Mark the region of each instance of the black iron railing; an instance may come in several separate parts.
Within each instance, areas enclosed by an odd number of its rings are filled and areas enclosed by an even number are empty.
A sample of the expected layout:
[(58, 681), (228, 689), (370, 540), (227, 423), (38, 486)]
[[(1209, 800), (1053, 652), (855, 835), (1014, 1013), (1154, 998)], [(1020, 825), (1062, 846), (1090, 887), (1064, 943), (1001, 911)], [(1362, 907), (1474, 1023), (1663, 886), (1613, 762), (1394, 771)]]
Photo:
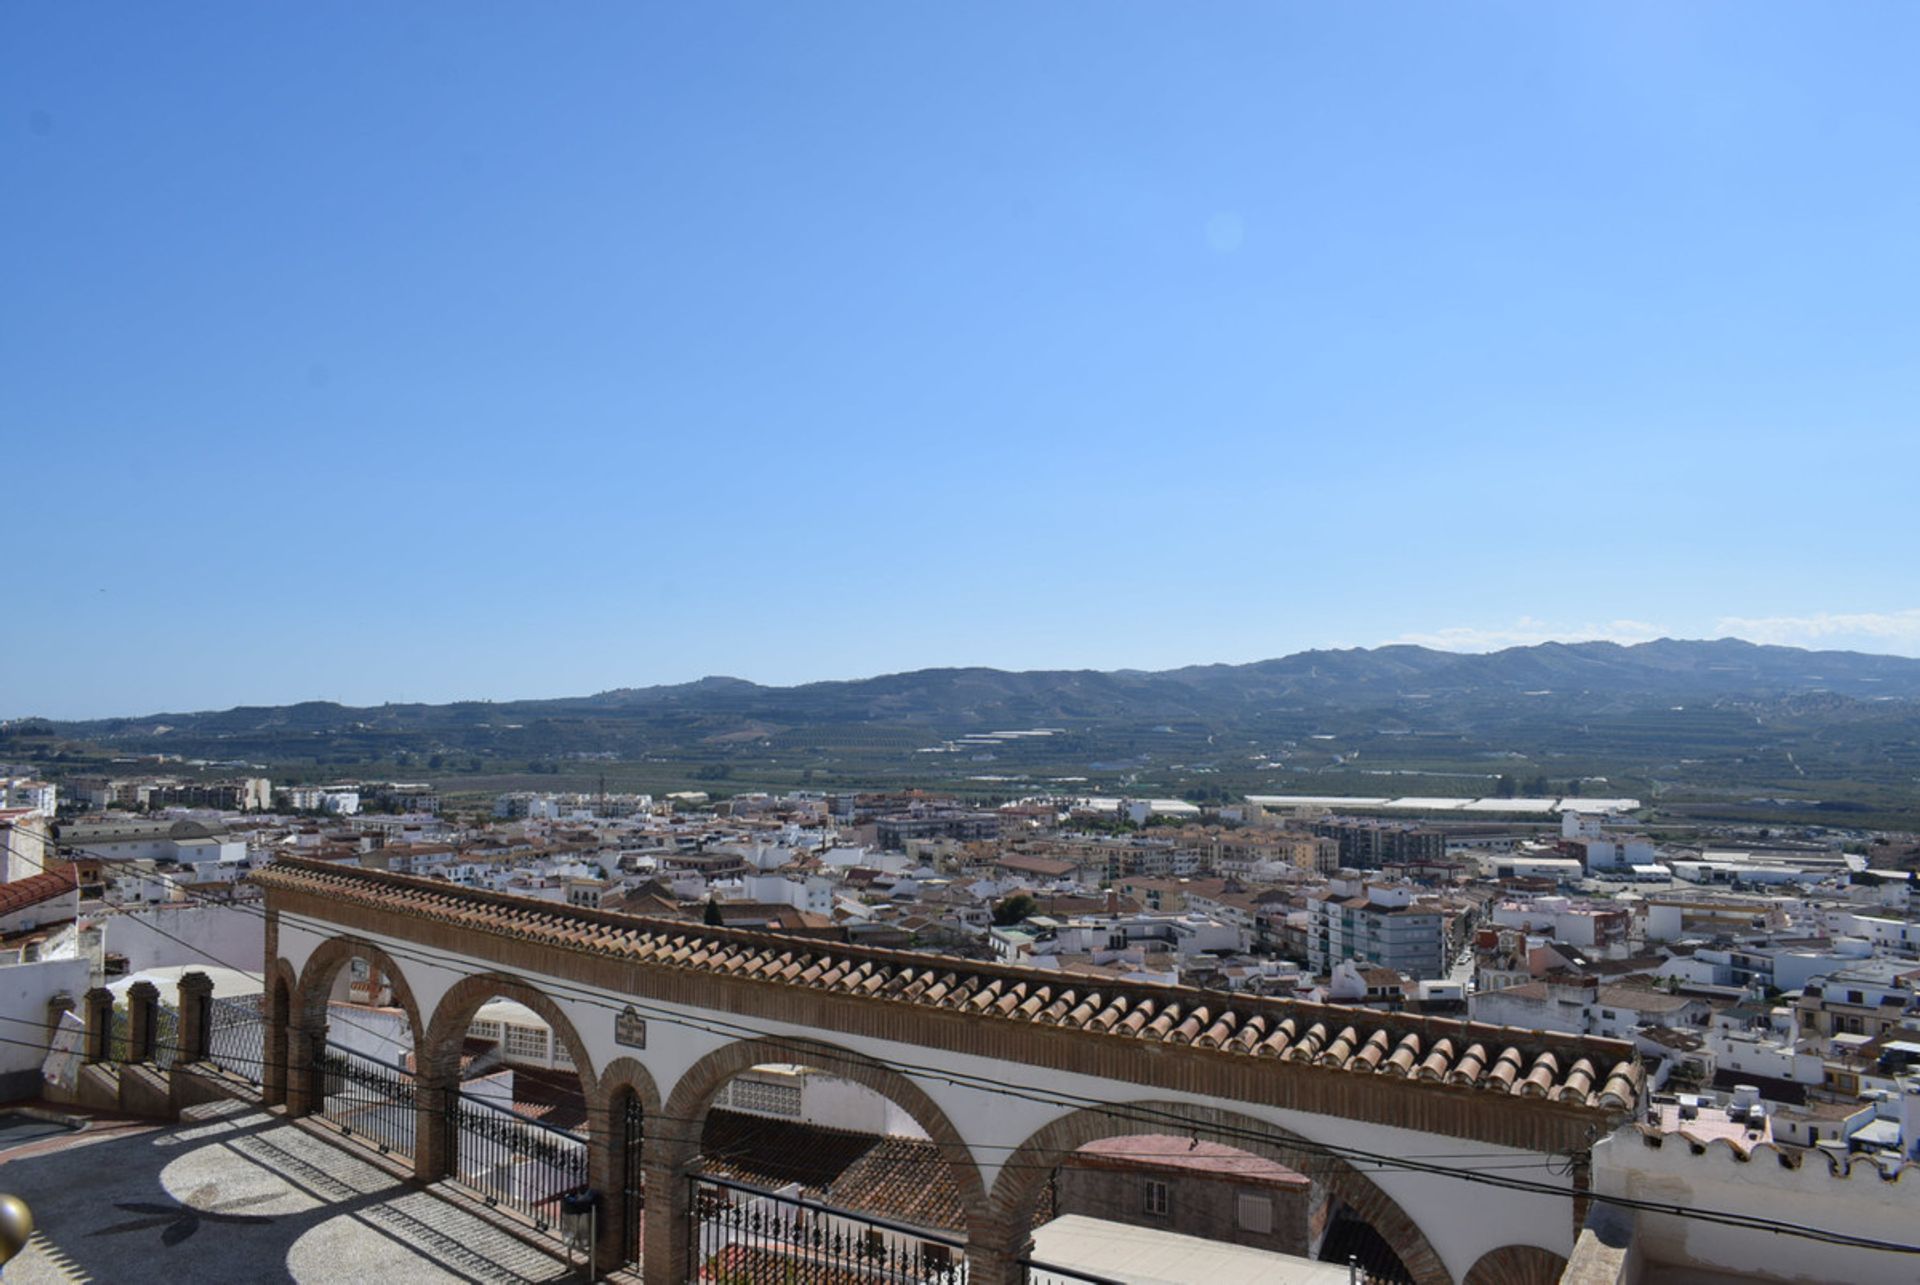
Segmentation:
[(453, 1093), (446, 1109), (447, 1153), (453, 1160), (452, 1177), (490, 1204), (515, 1210), (544, 1231), (558, 1223), (560, 1197), (587, 1187), (589, 1155), (585, 1136), (539, 1123), (465, 1093)]
[(264, 1016), (262, 1010), (264, 996), (250, 996), (238, 999), (211, 999), (208, 1007), (207, 1028), (207, 1058), (222, 1069), (239, 1076), (256, 1086), (262, 1084), (264, 1065)]
[(821, 1285), (959, 1285), (967, 1279), (964, 1239), (949, 1233), (920, 1228), (711, 1175), (689, 1176), (688, 1252), (692, 1274), (697, 1281), (742, 1285), (792, 1281)]
[(358, 1052), (329, 1042), (317, 1060), (322, 1082), (321, 1114), (348, 1134), (384, 1153), (415, 1154), (417, 1088), (413, 1075)]
[(150, 1055), (155, 1065), (162, 1069), (170, 1069), (177, 1060), (181, 1060), (180, 1037), (181, 1026), (178, 1009), (168, 1004), (161, 1003), (154, 1005), (152, 1041)]
[(621, 1194), (624, 1208), (626, 1236), (625, 1251), (628, 1263), (639, 1264), (642, 1260), (642, 1242), (645, 1206), (643, 1156), (644, 1120), (640, 1100), (629, 1093), (626, 1098), (621, 1124), (623, 1131), (621, 1158), (622, 1189)]

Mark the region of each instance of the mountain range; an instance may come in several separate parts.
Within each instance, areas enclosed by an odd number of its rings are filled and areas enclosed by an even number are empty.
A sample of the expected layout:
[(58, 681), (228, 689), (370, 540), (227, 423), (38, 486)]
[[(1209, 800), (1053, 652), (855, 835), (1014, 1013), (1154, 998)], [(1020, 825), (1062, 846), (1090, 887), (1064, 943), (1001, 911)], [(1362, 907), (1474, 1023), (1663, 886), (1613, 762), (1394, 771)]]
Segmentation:
[(62, 733), (93, 738), (186, 737), (268, 731), (315, 732), (350, 725), (416, 730), (514, 720), (650, 716), (742, 719), (784, 724), (853, 721), (936, 725), (962, 732), (992, 724), (1097, 720), (1229, 719), (1272, 708), (1381, 709), (1409, 701), (1548, 699), (1619, 708), (1684, 699), (1774, 700), (1823, 694), (1855, 701), (1920, 701), (1920, 659), (1757, 645), (1734, 639), (1691, 641), (1664, 639), (1638, 644), (1552, 642), (1480, 654), (1456, 653), (1409, 645), (1310, 651), (1244, 664), (1208, 664), (1161, 671), (929, 669), (776, 688), (730, 677), (708, 677), (689, 683), (609, 690), (585, 697), (352, 707), (323, 702), (57, 723)]

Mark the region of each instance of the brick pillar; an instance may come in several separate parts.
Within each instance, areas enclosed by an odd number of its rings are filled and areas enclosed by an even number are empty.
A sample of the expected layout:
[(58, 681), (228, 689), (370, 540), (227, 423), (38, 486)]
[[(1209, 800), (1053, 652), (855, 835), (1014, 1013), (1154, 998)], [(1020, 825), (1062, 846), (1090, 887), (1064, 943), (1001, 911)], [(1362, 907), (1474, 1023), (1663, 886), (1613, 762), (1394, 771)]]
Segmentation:
[(285, 1097), (286, 1114), (288, 1118), (297, 1118), (320, 1111), (324, 1098), (324, 1076), (318, 1060), (325, 1047), (326, 1025), (314, 1026), (296, 1025), (291, 1028), (287, 1042), (287, 1059)]
[(453, 1175), (457, 1156), (453, 1154), (448, 1112), (457, 1099), (458, 1087), (457, 1072), (436, 1071), (423, 1060), (417, 1058), (414, 1169), (414, 1180), (423, 1183), (432, 1183)]
[(698, 1154), (702, 1121), (684, 1122), (657, 1118), (649, 1121), (642, 1149), (646, 1195), (644, 1218), (644, 1279), (649, 1282), (679, 1282), (694, 1279), (688, 1251), (689, 1177)]
[(999, 1214), (988, 1215), (974, 1214), (968, 1220), (967, 1275), (968, 1285), (1026, 1285), (1026, 1272), (1019, 1260), (1030, 1253), (1032, 1242), (1030, 1228), (1022, 1221), (1014, 1222)]
[(284, 983), (275, 979), (269, 982), (267, 1006), (261, 1028), (260, 1047), (263, 1104), (269, 1107), (285, 1105), (287, 1095), (291, 1015), (291, 997)]
[(178, 1022), (178, 1049), (175, 1056), (175, 1064), (202, 1062), (210, 1057), (213, 981), (203, 972), (193, 971), (183, 975), (177, 984)]
[(133, 984), (128, 991), (128, 1061), (135, 1063), (149, 1062), (155, 1059), (158, 1018), (159, 990), (152, 982), (141, 981)]
[(86, 1060), (94, 1062), (112, 1061), (112, 1023), (115, 1004), (112, 992), (104, 987), (94, 987), (83, 996), (83, 1018), (87, 1029), (84, 1046)]
[(1573, 1235), (1576, 1241), (1585, 1227), (1592, 1202), (1590, 1198), (1592, 1171), (1591, 1151), (1575, 1153), (1572, 1164), (1571, 1183), (1573, 1190), (1572, 1211)]
[(63, 1014), (76, 1011), (76, 1001), (72, 995), (63, 991), (50, 997), (47, 1004), (47, 1035), (49, 1044), (61, 1026)]
[(625, 1211), (622, 1193), (624, 1182), (624, 1106), (627, 1095), (617, 1091), (601, 1098), (591, 1106), (588, 1119), (589, 1147), (588, 1185), (599, 1197), (595, 1253), (598, 1265), (604, 1271), (618, 1266), (625, 1258), (626, 1231), (623, 1225)]

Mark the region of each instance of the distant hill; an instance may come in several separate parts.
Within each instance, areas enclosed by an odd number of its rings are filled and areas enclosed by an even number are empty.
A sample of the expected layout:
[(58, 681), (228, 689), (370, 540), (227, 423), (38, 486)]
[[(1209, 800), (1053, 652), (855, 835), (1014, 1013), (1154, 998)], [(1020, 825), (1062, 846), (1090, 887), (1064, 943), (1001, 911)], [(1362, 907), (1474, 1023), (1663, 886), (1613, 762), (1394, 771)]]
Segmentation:
[[(272, 765), (276, 774), (314, 779), (401, 774), (438, 780), (449, 790), (618, 786), (646, 789), (862, 788), (916, 784), (994, 794), (1080, 781), (1092, 788), (1157, 791), (1214, 801), (1248, 792), (1479, 793), (1507, 783), (1574, 790), (1583, 779), (1596, 789), (1656, 799), (1667, 815), (1920, 826), (1920, 660), (1723, 641), (1545, 644), (1471, 656), (1412, 646), (1313, 651), (1242, 665), (1200, 665), (1162, 671), (935, 669), (778, 688), (726, 677), (544, 700), (348, 707), (322, 702), (49, 724), (40, 719), (0, 727), (0, 759), (64, 763), (72, 773), (111, 770), (113, 759), (155, 752), (214, 762)], [(1048, 735), (995, 739), (989, 733), (1052, 728)]]
[(1242, 665), (1202, 665), (1164, 671), (1007, 671), (985, 668), (929, 669), (858, 679), (773, 688), (726, 676), (561, 699), (349, 707), (326, 702), (56, 723), (61, 734), (108, 743), (280, 739), (355, 730), (424, 733), (555, 721), (717, 726), (883, 723), (954, 733), (1019, 726), (1104, 722), (1231, 721), (1274, 710), (1381, 710), (1409, 705), (1443, 709), (1542, 701), (1585, 709), (1632, 709), (1652, 703), (1700, 700), (1772, 701), (1825, 694), (1851, 701), (1920, 701), (1920, 659), (1757, 645), (1734, 639), (1686, 641), (1664, 639), (1641, 644), (1548, 643), (1481, 654), (1460, 654), (1413, 646), (1311, 651)]

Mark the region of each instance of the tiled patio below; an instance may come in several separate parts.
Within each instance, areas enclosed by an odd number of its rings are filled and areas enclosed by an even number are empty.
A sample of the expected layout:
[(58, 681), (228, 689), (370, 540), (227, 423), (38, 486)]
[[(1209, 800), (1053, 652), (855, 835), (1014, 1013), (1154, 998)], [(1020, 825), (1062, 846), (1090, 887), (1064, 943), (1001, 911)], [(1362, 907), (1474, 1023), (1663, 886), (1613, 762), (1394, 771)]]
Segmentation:
[(0, 1190), (24, 1198), (36, 1216), (36, 1242), (4, 1269), (8, 1285), (87, 1280), (114, 1282), (171, 1279), (211, 1285), (222, 1282), (535, 1282), (583, 1279), (585, 1275), (480, 1210), (408, 1184), (394, 1170), (349, 1143), (252, 1107), (233, 1104), (210, 1119), (169, 1126), (103, 1121), (82, 1132), (24, 1142), (0, 1155)]

